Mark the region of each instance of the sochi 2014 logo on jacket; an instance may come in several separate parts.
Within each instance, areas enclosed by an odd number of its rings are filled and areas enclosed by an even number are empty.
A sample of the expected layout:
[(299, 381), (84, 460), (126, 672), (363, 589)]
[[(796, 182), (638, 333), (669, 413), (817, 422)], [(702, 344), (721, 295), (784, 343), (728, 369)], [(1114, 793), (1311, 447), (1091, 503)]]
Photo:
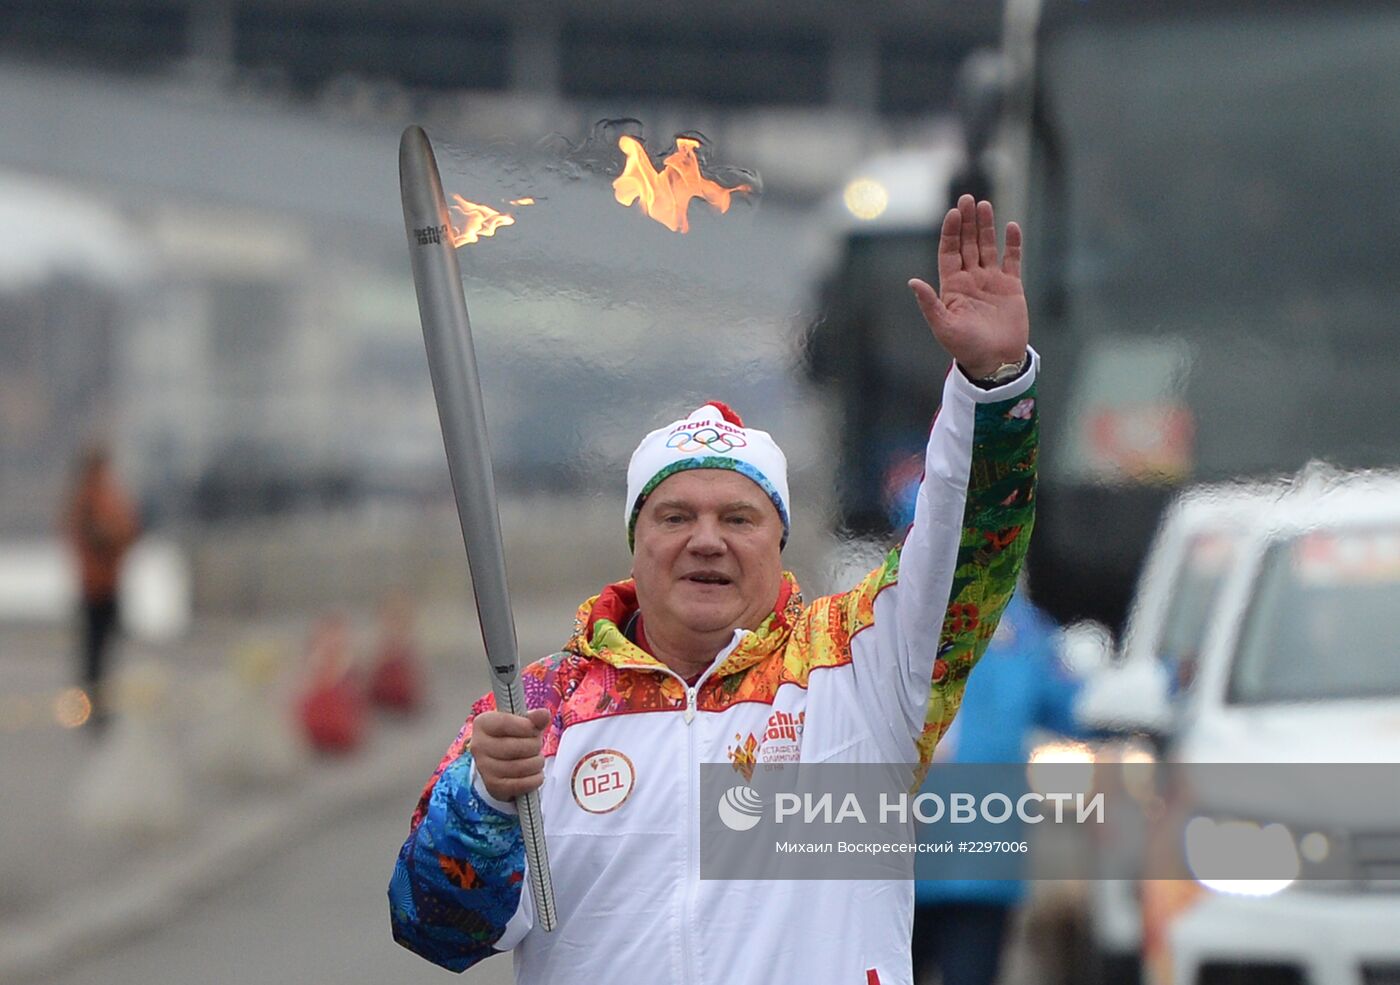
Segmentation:
[(796, 762), (800, 760), (801, 740), (805, 719), (805, 710), (794, 713), (780, 710), (774, 712), (768, 719), (761, 737), (751, 733), (746, 737), (739, 733), (734, 735), (734, 744), (727, 749), (728, 756), (734, 768), (747, 779), (751, 779), (755, 765), (762, 763), (777, 763)]
[(779, 710), (773, 713), (768, 720), (758, 750), (758, 761), (763, 763), (796, 762), (800, 757), (800, 748), (805, 719), (805, 710), (794, 713)]

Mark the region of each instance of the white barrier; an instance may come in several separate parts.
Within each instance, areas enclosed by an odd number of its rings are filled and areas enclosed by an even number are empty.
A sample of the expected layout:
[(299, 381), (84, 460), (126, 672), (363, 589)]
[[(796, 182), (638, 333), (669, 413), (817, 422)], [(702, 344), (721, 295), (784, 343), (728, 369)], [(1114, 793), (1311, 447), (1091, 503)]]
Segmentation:
[[(134, 546), (124, 561), (121, 594), (124, 628), (135, 638), (157, 642), (179, 637), (188, 629), (191, 617), (192, 594), (190, 568), (184, 553), (173, 541), (145, 537)], [(77, 566), (66, 545), (56, 539), (0, 542), (0, 621), (51, 623), (72, 619), (77, 599)]]

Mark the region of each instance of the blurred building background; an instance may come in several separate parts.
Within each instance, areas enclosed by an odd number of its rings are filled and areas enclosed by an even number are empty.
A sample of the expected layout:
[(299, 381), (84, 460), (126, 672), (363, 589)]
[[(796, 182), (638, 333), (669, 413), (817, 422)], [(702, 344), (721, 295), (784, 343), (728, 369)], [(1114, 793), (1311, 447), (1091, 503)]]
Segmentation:
[[(495, 3), (30, 2), (0, 7), (0, 209), (7, 218), (0, 258), (0, 539), (45, 537), (72, 457), (86, 441), (108, 440), (138, 494), (147, 528), (178, 532), (195, 556), (196, 603), (225, 607), (257, 600), (231, 588), (249, 558), (220, 562), (246, 522), (441, 499), (444, 470), (401, 239), (393, 142), (405, 121), (420, 121), (448, 144), (443, 172), (451, 193), (458, 172), (488, 183), (547, 158), (541, 139), (580, 141), (602, 117), (637, 116), (658, 153), (677, 131), (703, 131), (718, 158), (761, 174), (764, 193), (736, 248), (692, 235), (693, 282), (707, 311), (669, 284), (644, 306), (614, 303), (639, 296), (638, 262), (664, 273), (685, 259), (658, 229), (619, 227), (634, 244), (600, 260), (591, 245), (601, 219), (586, 209), (550, 232), (552, 252), (522, 242), (544, 208), (517, 226), (519, 251), (485, 242), (472, 304), (479, 332), (513, 352), (522, 332), (542, 330), (572, 351), (627, 344), (610, 331), (657, 342), (583, 375), (566, 360), (504, 358), (488, 387), (501, 478), (508, 491), (599, 491), (659, 397), (709, 382), (778, 431), (803, 419), (791, 373), (797, 318), (822, 242), (813, 206), (870, 153), (942, 133), (957, 63), (972, 45), (996, 40), (995, 4), (897, 3), (859, 11), (846, 4)], [(754, 364), (745, 381), (667, 357), (700, 327), (723, 326), (749, 340)], [(547, 205), (557, 218), (586, 198), (560, 191)], [(694, 320), (660, 317), (668, 297)], [(286, 580), (305, 594), (318, 582), (299, 573)], [(585, 422), (571, 431), (550, 425), (561, 418)], [(297, 540), (284, 525), (269, 543)]]
[(236, 0), (70, 0), (53, 3), (16, 0), (2, 14), (6, 54), (68, 67), (99, 67), (133, 77), (182, 77), (190, 81), (321, 105), (339, 104), (362, 111), (395, 99), (546, 99), (594, 106), (605, 115), (616, 115), (618, 100), (716, 110), (780, 108), (795, 112), (844, 110), (859, 116), (906, 117), (944, 110), (956, 63), (969, 44), (994, 38), (1001, 15), (993, 4), (901, 1), (856, 7), (831, 0), (710, 3), (546, 0), (523, 7), (500, 0), (463, 3), (417, 0), (404, 3)]

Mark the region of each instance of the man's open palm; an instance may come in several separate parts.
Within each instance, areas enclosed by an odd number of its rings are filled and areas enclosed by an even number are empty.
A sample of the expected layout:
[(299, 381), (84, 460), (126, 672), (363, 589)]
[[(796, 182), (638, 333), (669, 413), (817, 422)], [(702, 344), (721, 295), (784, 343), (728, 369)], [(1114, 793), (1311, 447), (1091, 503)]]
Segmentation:
[(1022, 232), (1014, 221), (1006, 226), (1004, 257), (999, 258), (993, 208), (989, 201), (976, 202), (971, 195), (963, 195), (944, 218), (938, 250), (938, 267), (941, 295), (923, 280), (909, 281), (917, 302), (936, 339), (973, 380), (989, 376), (1004, 364), (1020, 362), (1025, 355), (1029, 331), (1029, 317), (1021, 278)]

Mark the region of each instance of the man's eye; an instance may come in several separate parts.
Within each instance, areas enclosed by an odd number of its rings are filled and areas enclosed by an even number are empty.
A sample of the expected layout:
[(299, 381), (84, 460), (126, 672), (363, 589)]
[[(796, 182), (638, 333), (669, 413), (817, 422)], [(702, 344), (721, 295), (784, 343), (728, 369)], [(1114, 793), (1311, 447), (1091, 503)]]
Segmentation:
[(661, 517), (661, 523), (667, 525), (678, 525), (684, 522), (684, 517), (677, 514), (672, 514)]
[(736, 525), (747, 525), (751, 523), (750, 517), (742, 516), (731, 516), (728, 520), (729, 523)]

